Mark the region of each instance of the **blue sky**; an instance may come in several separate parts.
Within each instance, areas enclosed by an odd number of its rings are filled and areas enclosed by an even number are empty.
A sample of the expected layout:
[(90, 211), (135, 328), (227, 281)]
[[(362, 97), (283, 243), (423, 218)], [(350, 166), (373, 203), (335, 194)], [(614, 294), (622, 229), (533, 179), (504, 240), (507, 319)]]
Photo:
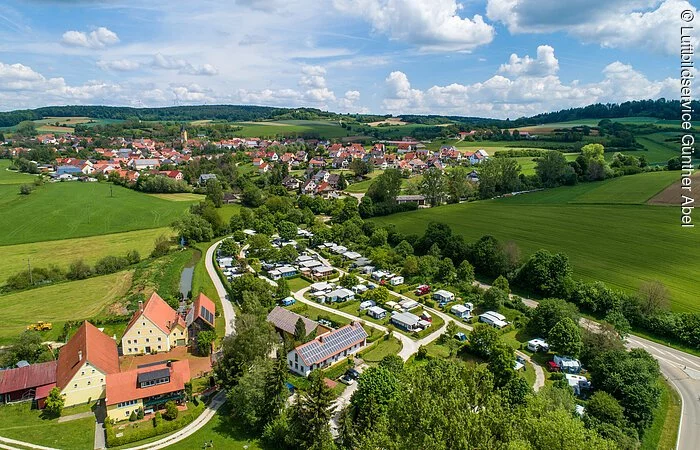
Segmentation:
[(339, 0), (203, 0), (197, 2), (109, 0), (19, 1), (7, 0), (0, 6), (0, 110), (60, 104), (101, 104), (135, 106), (161, 106), (221, 103), (316, 107), (335, 111), (404, 114), (441, 114), (511, 118), (593, 103), (677, 96), (677, 49), (681, 10), (697, 8), (683, 0)]

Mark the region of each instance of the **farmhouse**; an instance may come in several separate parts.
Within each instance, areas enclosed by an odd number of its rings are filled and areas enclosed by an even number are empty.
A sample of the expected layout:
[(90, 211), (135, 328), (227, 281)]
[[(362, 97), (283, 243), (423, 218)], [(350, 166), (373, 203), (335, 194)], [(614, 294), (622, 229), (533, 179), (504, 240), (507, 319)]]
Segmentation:
[(107, 416), (116, 421), (129, 419), (131, 413), (142, 408), (149, 413), (163, 408), (166, 402), (171, 401), (182, 403), (185, 398), (185, 383), (190, 382), (190, 369), (188, 359), (140, 367), (136, 369), (107, 375), (105, 403), (107, 407)]
[(56, 387), (56, 375), (57, 361), (48, 362), (28, 365), (21, 367), (0, 371), (0, 403), (9, 403), (13, 402), (33, 400), (38, 402), (40, 407), (51, 388)]
[(197, 338), (199, 333), (203, 331), (215, 330), (215, 306), (211, 299), (202, 293), (200, 293), (191, 306), (186, 315), (186, 322), (187, 332), (190, 340), (190, 344), (193, 348), (197, 348)]
[(134, 355), (169, 351), (173, 347), (186, 345), (188, 340), (187, 327), (185, 322), (180, 315), (163, 300), (155, 291), (146, 303), (139, 302), (139, 308), (134, 314), (125, 331), (121, 341), (123, 355)]
[(300, 318), (305, 325), (306, 335), (304, 336), (308, 336), (318, 329), (319, 326), (317, 322), (281, 307), (277, 306), (267, 315), (267, 321), (271, 323), (278, 333), (283, 336), (286, 335), (294, 337), (296, 330), (296, 325)]
[(425, 196), (421, 195), (398, 195), (396, 198), (396, 204), (411, 203), (416, 203), (420, 206), (425, 205)]
[(116, 342), (93, 325), (85, 321), (65, 346), (61, 348), (58, 358), (56, 373), (56, 385), (64, 396), (66, 407), (85, 403), (105, 397), (106, 375), (119, 373), (119, 362)]
[(307, 343), (301, 345), (289, 352), (287, 357), (289, 370), (303, 376), (308, 376), (310, 372), (316, 369), (330, 366), (356, 352), (366, 345), (367, 334), (359, 323), (355, 322), (322, 335)]

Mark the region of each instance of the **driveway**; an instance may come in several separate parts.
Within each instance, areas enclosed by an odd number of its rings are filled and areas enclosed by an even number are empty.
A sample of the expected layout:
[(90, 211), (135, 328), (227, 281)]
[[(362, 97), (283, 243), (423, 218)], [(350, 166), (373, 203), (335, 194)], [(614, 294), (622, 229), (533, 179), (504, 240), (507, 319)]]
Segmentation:
[(205, 265), (207, 272), (215, 287), (222, 305), (225, 322), (225, 336), (234, 333), (235, 321), (235, 311), (230, 301), (229, 301), (227, 292), (214, 266), (213, 257), (217, 247), (221, 244), (222, 240), (219, 240), (213, 244), (207, 249), (205, 257)]

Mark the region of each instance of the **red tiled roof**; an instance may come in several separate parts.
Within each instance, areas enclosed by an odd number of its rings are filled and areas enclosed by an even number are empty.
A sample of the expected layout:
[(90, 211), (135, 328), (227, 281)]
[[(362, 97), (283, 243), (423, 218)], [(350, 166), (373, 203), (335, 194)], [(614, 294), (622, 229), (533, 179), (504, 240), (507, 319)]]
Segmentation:
[(158, 294), (154, 292), (144, 306), (143, 311), (137, 310), (126, 328), (125, 333), (130, 329), (139, 318), (143, 315), (162, 331), (167, 334), (178, 324), (185, 328), (185, 323), (181, 316), (162, 299)]
[(44, 385), (37, 388), (36, 389), (34, 398), (35, 400), (40, 399), (46, 398), (54, 387), (56, 387), (56, 383), (52, 383), (50, 384)]
[(44, 362), (46, 363), (33, 364), (28, 366), (0, 371), (0, 394), (4, 394), (38, 387), (56, 382), (56, 375), (57, 361)]
[(145, 373), (168, 368), (167, 364), (155, 365), (147, 368), (135, 369), (124, 372), (111, 374), (106, 377), (106, 396), (105, 401), (108, 406), (131, 400), (135, 400), (157, 395), (183, 390), (185, 383), (190, 381), (190, 369), (188, 360), (180, 360), (171, 362), (170, 371), (170, 382), (143, 388), (138, 387), (137, 378), (140, 373)]
[(194, 305), (195, 318), (200, 317), (204, 322), (209, 323), (212, 327), (216, 327), (214, 323), (208, 321), (201, 313), (203, 307), (211, 313), (214, 318), (215, 316), (215, 306), (211, 299), (202, 293), (201, 292), (195, 300)]
[(85, 321), (72, 338), (60, 350), (56, 375), (56, 385), (63, 390), (86, 361), (105, 374), (118, 373), (119, 369), (118, 355), (116, 342), (89, 322)]

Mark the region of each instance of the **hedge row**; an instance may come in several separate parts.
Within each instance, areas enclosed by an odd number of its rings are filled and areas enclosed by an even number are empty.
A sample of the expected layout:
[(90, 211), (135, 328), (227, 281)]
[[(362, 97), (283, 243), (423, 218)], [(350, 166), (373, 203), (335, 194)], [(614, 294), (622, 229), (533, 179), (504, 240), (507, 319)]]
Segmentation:
[[(195, 406), (191, 413), (183, 415), (172, 421), (160, 421), (158, 426), (140, 428), (133, 432), (117, 437), (117, 431), (111, 423), (105, 421), (106, 435), (106, 441), (107, 447), (115, 447), (150, 438), (163, 434), (172, 432), (184, 427), (194, 421), (201, 414), (204, 409), (204, 404), (200, 403), (199, 405)], [(149, 422), (143, 422), (144, 426)], [(156, 423), (153, 419), (152, 423)]]

